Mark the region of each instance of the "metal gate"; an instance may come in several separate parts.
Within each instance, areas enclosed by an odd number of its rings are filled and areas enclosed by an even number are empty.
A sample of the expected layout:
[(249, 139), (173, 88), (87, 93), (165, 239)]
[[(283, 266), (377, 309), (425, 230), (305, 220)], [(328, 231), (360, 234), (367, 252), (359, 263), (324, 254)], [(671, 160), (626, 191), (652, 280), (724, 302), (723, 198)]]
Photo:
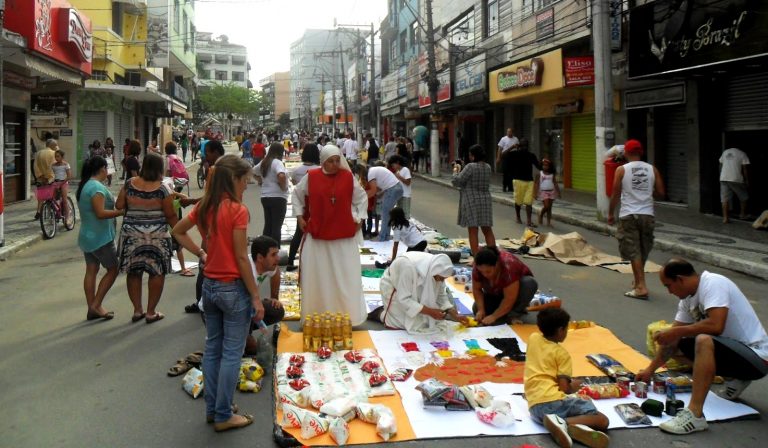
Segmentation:
[[(81, 152), (84, 156), (88, 155), (88, 146), (92, 144), (94, 140), (98, 140), (103, 143), (106, 136), (106, 112), (102, 111), (84, 111), (82, 114), (82, 126), (83, 148), (81, 148)], [(86, 157), (81, 157), (82, 161)]]
[(571, 117), (571, 184), (573, 189), (590, 192), (596, 191), (596, 163), (595, 154), (596, 150), (595, 129), (595, 118), (593, 114), (586, 115), (576, 115)]
[(126, 138), (133, 139), (133, 117), (128, 114), (121, 114), (115, 113), (115, 136), (114, 140), (116, 148), (115, 156), (118, 166), (124, 157), (122, 149)]
[(726, 131), (755, 130), (768, 129), (768, 73), (756, 73), (758, 74), (738, 75), (730, 78), (726, 86)]
[(688, 203), (688, 160), (686, 156), (686, 148), (687, 142), (686, 129), (687, 125), (685, 104), (675, 106), (660, 107), (654, 109), (654, 124), (656, 131), (655, 145), (657, 157), (655, 163), (662, 175), (666, 189), (668, 201), (678, 203)]

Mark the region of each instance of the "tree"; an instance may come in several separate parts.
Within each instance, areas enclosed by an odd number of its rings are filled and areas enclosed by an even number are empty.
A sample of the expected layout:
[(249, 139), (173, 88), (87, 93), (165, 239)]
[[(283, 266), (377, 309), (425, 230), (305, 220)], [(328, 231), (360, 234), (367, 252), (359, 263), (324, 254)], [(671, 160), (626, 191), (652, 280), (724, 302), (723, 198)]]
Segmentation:
[(265, 102), (263, 96), (260, 92), (242, 87), (230, 83), (212, 85), (201, 90), (199, 94), (199, 108), (198, 113), (203, 116), (211, 116), (217, 119), (224, 124), (230, 115), (237, 119), (254, 121), (258, 118), (259, 112), (262, 108)]
[(291, 128), (291, 124), (290, 113), (288, 112), (284, 112), (279, 116), (278, 121), (278, 125), (279, 125), (281, 129), (289, 129)]

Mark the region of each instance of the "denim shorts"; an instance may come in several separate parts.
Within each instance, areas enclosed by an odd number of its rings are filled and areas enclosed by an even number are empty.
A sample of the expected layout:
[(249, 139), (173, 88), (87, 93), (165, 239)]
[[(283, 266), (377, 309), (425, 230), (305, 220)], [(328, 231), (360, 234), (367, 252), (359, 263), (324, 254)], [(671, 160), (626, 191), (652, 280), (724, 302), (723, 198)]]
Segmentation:
[(586, 415), (596, 415), (598, 412), (592, 401), (593, 400), (567, 396), (564, 399), (550, 402), (542, 403), (535, 405), (529, 409), (530, 414), (533, 420), (541, 424), (545, 415), (554, 414), (559, 416), (564, 419), (575, 416)]
[(84, 252), (84, 256), (86, 264), (96, 265), (100, 265), (107, 269), (108, 269), (118, 266), (118, 258), (114, 242), (112, 241), (91, 252)]

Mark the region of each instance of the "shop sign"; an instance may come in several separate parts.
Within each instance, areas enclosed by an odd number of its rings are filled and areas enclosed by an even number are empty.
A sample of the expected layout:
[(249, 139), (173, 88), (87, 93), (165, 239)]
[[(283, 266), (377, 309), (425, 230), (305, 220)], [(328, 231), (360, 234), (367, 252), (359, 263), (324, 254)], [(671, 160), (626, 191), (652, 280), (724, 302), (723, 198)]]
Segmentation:
[(71, 43), (77, 50), (79, 56), (85, 62), (92, 62), (93, 48), (93, 44), (92, 35), (89, 30), (90, 26), (86, 27), (85, 23), (80, 13), (73, 8), (61, 8), (59, 16), (61, 22), (59, 29), (62, 35), (60, 41)]
[(625, 91), (625, 108), (630, 109), (645, 108), (686, 103), (686, 90), (685, 83), (679, 83), (629, 90)]
[(64, 128), (59, 131), (59, 136), (62, 137), (72, 137), (73, 135), (73, 130), (70, 128)]
[(610, 31), (611, 49), (615, 51), (621, 50), (622, 44), (621, 40), (622, 38), (622, 26), (621, 22), (622, 18), (622, 14), (623, 0), (610, 0), (609, 6), (610, 8), (610, 23), (609, 21)]
[(397, 99), (398, 95), (398, 72), (393, 72), (383, 78), (381, 82), (381, 100), (382, 104), (386, 104), (393, 101)]
[(584, 105), (583, 100), (579, 99), (568, 103), (556, 104), (555, 103), (553, 112), (555, 116), (567, 115), (579, 113), (583, 112)]
[(532, 58), (528, 67), (520, 66), (514, 71), (510, 72), (499, 72), (497, 79), (497, 87), (498, 91), (502, 92), (515, 89), (541, 85), (544, 69), (544, 64), (542, 58)]
[(565, 84), (567, 87), (576, 86), (594, 85), (594, 58), (591, 56), (586, 56), (584, 57), (569, 57), (563, 58), (563, 64), (565, 80)]
[(6, 69), (3, 72), (2, 84), (5, 86), (12, 86), (20, 88), (26, 90), (32, 90), (37, 88), (38, 77), (29, 77), (20, 75), (14, 72), (10, 71)]
[(537, 40), (542, 40), (554, 36), (554, 7), (539, 13), (535, 15), (536, 31), (536, 36)]
[(173, 97), (185, 103), (189, 103), (189, 97), (187, 89), (180, 84), (174, 81), (173, 84)]
[(674, 72), (768, 54), (768, 2), (759, 0), (733, 0), (729, 1), (693, 0), (682, 2), (671, 0), (659, 0), (632, 8), (630, 14), (629, 59), (629, 78), (636, 78), (664, 73)]
[(454, 72), (454, 88), (456, 97), (485, 89), (486, 83), (486, 65), (485, 54), (482, 54), (469, 60), (457, 65)]
[[(435, 43), (435, 65), (438, 72), (449, 66), (450, 62), (450, 54), (449, 50), (450, 44), (446, 38), (442, 38)], [(426, 50), (418, 56), (419, 76), (421, 78), (426, 78), (428, 71), (428, 54)]]
[[(451, 93), (450, 70), (446, 70), (437, 74), (437, 79), (439, 83), (437, 94), (437, 104), (441, 103), (451, 99)], [(431, 105), (431, 98), (429, 92), (429, 88), (426, 80), (424, 80), (419, 83), (419, 95), (418, 100), (419, 108), (427, 107)]]
[(69, 92), (59, 92), (55, 93), (35, 94), (31, 95), (31, 115), (40, 117), (41, 116), (61, 116), (65, 117), (69, 116), (69, 108), (70, 104), (69, 99)]
[(92, 57), (93, 43), (90, 19), (73, 8), (67, 0), (5, 0), (4, 27), (8, 30), (23, 36), (31, 53), (47, 57), (84, 74), (90, 75), (92, 68)]

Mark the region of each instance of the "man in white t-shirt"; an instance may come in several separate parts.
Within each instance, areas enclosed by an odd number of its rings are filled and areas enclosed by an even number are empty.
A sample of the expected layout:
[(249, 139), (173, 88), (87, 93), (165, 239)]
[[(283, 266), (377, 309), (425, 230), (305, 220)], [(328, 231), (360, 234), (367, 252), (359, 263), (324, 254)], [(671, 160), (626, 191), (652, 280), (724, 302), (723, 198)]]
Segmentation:
[(748, 167), (750, 163), (748, 156), (741, 150), (737, 148), (731, 148), (724, 150), (719, 160), (721, 170), (720, 173), (720, 192), (723, 216), (723, 223), (729, 223), (729, 206), (734, 194), (738, 197), (740, 204), (740, 219), (747, 219), (748, 181)]
[(350, 133), (348, 138), (343, 142), (342, 151), (349, 164), (350, 168), (354, 171), (358, 159), (359, 149), (359, 145), (357, 141), (354, 133)]
[(750, 303), (734, 282), (721, 275), (705, 271), (699, 275), (690, 263), (680, 258), (674, 258), (665, 264), (660, 273), (660, 280), (669, 292), (680, 299), (673, 326), (654, 335), (654, 340), (660, 347), (650, 365), (636, 374), (635, 381), (648, 381), (656, 370), (672, 357), (681, 355), (693, 364), (693, 389), (687, 409), (679, 410), (675, 418), (660, 424), (660, 430), (676, 434), (684, 434), (706, 430), (708, 426), (703, 411), (704, 402), (715, 374), (724, 376), (727, 380), (723, 388), (715, 392), (721, 397), (730, 400), (736, 399), (752, 380), (760, 379), (768, 373), (768, 336)]
[(501, 166), (503, 173), (503, 191), (505, 192), (513, 190), (513, 185), (511, 161), (507, 156), (509, 152), (519, 149), (519, 139), (514, 134), (513, 128), (508, 128), (506, 135), (502, 137), (498, 143), (498, 149), (496, 159), (496, 163), (497, 167)]
[(390, 169), (400, 182), (403, 190), (403, 196), (398, 202), (398, 206), (403, 210), (406, 219), (410, 219), (411, 214), (412, 180), (412, 175), (407, 165), (407, 161), (402, 156), (394, 155), (387, 159), (388, 165)]

